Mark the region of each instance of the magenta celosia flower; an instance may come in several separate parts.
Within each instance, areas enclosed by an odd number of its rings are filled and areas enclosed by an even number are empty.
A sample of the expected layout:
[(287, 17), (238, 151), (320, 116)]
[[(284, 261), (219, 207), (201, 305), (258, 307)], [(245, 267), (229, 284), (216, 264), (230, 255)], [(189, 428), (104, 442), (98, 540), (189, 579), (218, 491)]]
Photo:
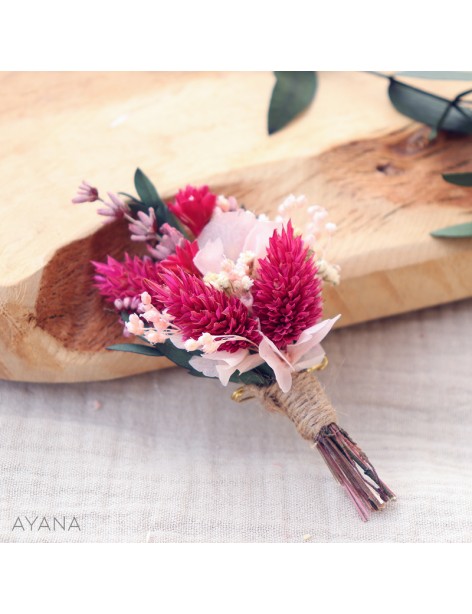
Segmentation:
[(222, 351), (234, 352), (242, 348), (253, 347), (259, 343), (261, 339), (257, 320), (250, 315), (246, 307), (236, 297), (231, 297), (207, 284), (200, 278), (181, 271), (176, 273), (168, 272), (161, 274), (161, 285), (147, 281), (148, 286), (156, 298), (173, 318), (173, 324), (180, 329), (183, 340), (200, 338), (205, 332), (215, 337), (230, 335), (244, 337), (247, 341), (241, 340), (225, 342), (218, 348)]
[(83, 180), (77, 191), (77, 196), (72, 199), (72, 204), (77, 204), (87, 202), (94, 202), (99, 199), (98, 189), (92, 186)]
[(95, 284), (99, 291), (108, 301), (114, 303), (118, 310), (120, 305), (131, 310), (140, 303), (139, 297), (147, 289), (144, 283), (144, 278), (156, 281), (160, 280), (161, 265), (148, 257), (139, 258), (138, 256), (131, 257), (126, 253), (124, 261), (120, 262), (108, 255), (106, 262), (92, 262), (96, 272), (94, 278)]
[(321, 283), (314, 260), (308, 253), (308, 249), (301, 237), (295, 235), (290, 221), (287, 226), (281, 233), (275, 232), (270, 239), (266, 257), (258, 261), (259, 268), (257, 277), (252, 288), (254, 314), (259, 318), (262, 332), (280, 349), (284, 349), (289, 343), (297, 341), (303, 331), (314, 325), (320, 318), (322, 314)]
[(174, 202), (168, 204), (170, 210), (184, 225), (186, 225), (196, 238), (210, 219), (216, 204), (217, 196), (211, 192), (207, 186), (196, 188), (192, 186), (187, 186), (184, 190), (180, 190), (175, 197)]
[(185, 239), (178, 245), (176, 245), (174, 253), (170, 255), (161, 262), (163, 268), (170, 271), (177, 272), (181, 269), (190, 274), (201, 277), (201, 273), (194, 263), (193, 259), (200, 249), (197, 241), (191, 242)]

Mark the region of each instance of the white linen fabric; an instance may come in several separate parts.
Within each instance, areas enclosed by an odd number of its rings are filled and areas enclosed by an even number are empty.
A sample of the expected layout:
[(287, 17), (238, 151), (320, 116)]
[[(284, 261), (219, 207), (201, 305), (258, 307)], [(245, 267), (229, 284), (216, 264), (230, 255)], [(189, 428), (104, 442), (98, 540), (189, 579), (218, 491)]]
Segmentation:
[[(471, 542), (472, 534), (472, 300), (332, 332), (324, 344), (331, 364), (321, 377), (338, 411), (339, 421), (368, 454), (382, 478), (397, 494), (399, 500), (364, 524), (318, 454), (298, 436), (292, 424), (283, 416), (269, 414), (253, 401), (238, 405), (229, 399), (233, 387), (222, 388), (219, 382), (190, 377), (181, 370), (175, 369), (109, 382), (71, 385), (46, 385), (0, 382), (0, 540), (4, 542), (323, 542)], [(75, 516), (79, 528), (52, 530), (52, 517), (65, 518), (67, 528)], [(24, 517), (38, 518), (31, 531)], [(19, 516), (26, 530), (12, 529)], [(44, 516), (51, 528), (38, 528)]]

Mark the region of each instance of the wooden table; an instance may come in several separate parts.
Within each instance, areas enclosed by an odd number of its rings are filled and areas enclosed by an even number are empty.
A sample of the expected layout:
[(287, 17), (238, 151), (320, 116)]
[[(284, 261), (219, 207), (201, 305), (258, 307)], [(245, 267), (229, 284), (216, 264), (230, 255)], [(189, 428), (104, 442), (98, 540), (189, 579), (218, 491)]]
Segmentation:
[[(444, 241), (429, 237), (430, 230), (471, 219), (472, 191), (450, 185), (441, 178), (441, 173), (468, 170), (472, 167), (472, 138), (442, 135), (431, 144), (427, 139), (428, 130), (397, 113), (388, 100), (385, 81), (363, 73), (322, 73), (316, 100), (310, 109), (286, 129), (268, 138), (266, 131), (266, 115), (274, 76), (270, 73), (1, 73), (2, 99), (0, 103), (1, 175), (2, 194), (0, 238), (0, 378), (35, 381), (76, 381), (114, 378), (157, 368), (155, 359), (109, 352), (103, 349), (120, 335), (115, 315), (106, 313), (90, 282), (90, 259), (102, 259), (108, 251), (119, 257), (129, 246), (124, 229), (116, 225), (103, 229), (94, 205), (71, 206), (70, 200), (83, 177), (104, 190), (133, 192), (132, 177), (138, 165), (155, 181), (162, 195), (169, 197), (182, 185), (209, 183), (215, 191), (235, 195), (254, 211), (272, 213), (288, 193), (305, 193), (310, 200), (328, 208), (339, 228), (330, 256), (342, 266), (342, 285), (326, 291), (326, 315), (342, 312), (342, 326), (472, 296), (472, 240)], [(464, 85), (422, 82), (422, 86), (453, 95)]]

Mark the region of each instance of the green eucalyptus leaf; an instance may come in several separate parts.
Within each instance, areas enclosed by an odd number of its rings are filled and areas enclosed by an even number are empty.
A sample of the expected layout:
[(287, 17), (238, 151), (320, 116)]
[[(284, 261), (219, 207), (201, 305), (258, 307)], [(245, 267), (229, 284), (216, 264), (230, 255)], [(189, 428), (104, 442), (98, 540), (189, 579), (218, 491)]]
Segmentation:
[(109, 350), (127, 352), (150, 356), (154, 357), (163, 355), (156, 346), (138, 344), (126, 343), (109, 346), (105, 349)]
[(452, 71), (403, 71), (401, 72), (395, 73), (395, 76), (402, 76), (414, 78), (418, 78), (434, 80), (459, 80), (472, 81), (472, 72)]
[(190, 365), (190, 361), (193, 356), (199, 356), (201, 355), (200, 351), (188, 351), (184, 349), (178, 349), (169, 339), (164, 342), (166, 343), (157, 344), (153, 347), (160, 349), (161, 355), (167, 358), (176, 365), (186, 369), (193, 375), (204, 377), (202, 373), (196, 370)]
[(147, 207), (159, 208), (165, 206), (153, 184), (146, 175), (142, 172), (140, 168), (137, 168), (135, 172), (134, 181), (136, 190), (141, 200)]
[(120, 351), (134, 353), (154, 357), (165, 357), (178, 366), (184, 368), (190, 373), (195, 376), (204, 377), (203, 373), (196, 370), (189, 364), (190, 359), (196, 355), (200, 355), (199, 351), (187, 352), (186, 350), (177, 348), (169, 339), (163, 343), (152, 345), (148, 345), (127, 343), (119, 344), (107, 347), (108, 350)]
[(472, 172), (468, 172), (464, 173), (443, 174), (443, 178), (448, 182), (458, 186), (467, 187), (472, 187)]
[(268, 116), (268, 131), (269, 135), (274, 133), (282, 129), (310, 105), (315, 95), (317, 87), (317, 76), (315, 72), (309, 71), (275, 71), (276, 82), (272, 92)]
[(459, 100), (451, 101), (390, 78), (388, 93), (392, 103), (399, 112), (414, 120), (425, 124), (434, 128), (462, 134), (472, 134), (472, 113), (461, 105)]
[(250, 371), (243, 373), (236, 372), (231, 376), (230, 381), (234, 383), (251, 384), (262, 386), (266, 386), (275, 382), (275, 375), (272, 369), (265, 363)]
[(468, 238), (472, 237), (472, 222), (462, 223), (464, 224), (455, 225), (436, 230), (431, 232), (431, 236), (439, 238)]
[(229, 381), (233, 383), (244, 384), (251, 385), (249, 384), (260, 385), (265, 385), (265, 381), (264, 377), (253, 371), (246, 372), (242, 374), (237, 371), (231, 377)]

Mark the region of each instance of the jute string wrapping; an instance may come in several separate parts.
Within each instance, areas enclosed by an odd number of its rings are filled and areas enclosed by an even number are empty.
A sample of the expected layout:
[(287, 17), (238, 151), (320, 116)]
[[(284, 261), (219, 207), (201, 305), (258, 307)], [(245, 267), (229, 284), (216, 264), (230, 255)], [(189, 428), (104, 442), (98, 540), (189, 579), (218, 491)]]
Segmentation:
[(305, 439), (312, 442), (316, 441), (321, 430), (333, 423), (337, 422), (336, 413), (324, 391), (323, 386), (313, 374), (305, 371), (294, 374), (291, 390), (287, 393), (283, 393), (277, 383), (264, 387), (253, 385), (244, 386), (244, 398), (257, 397), (267, 410), (282, 413), (288, 416), (295, 425), (300, 435)]
[(383, 509), (387, 502), (395, 499), (395, 495), (378, 476), (374, 467), (365, 454), (343, 429), (337, 425), (336, 413), (317, 378), (312, 373), (306, 371), (293, 374), (292, 388), (285, 394), (276, 383), (267, 386), (245, 385), (233, 394), (233, 399), (240, 402), (252, 398), (257, 398), (267, 410), (284, 414), (294, 423), (300, 435), (316, 446), (337, 481), (341, 484), (356, 507), (362, 519), (366, 522), (371, 512)]

